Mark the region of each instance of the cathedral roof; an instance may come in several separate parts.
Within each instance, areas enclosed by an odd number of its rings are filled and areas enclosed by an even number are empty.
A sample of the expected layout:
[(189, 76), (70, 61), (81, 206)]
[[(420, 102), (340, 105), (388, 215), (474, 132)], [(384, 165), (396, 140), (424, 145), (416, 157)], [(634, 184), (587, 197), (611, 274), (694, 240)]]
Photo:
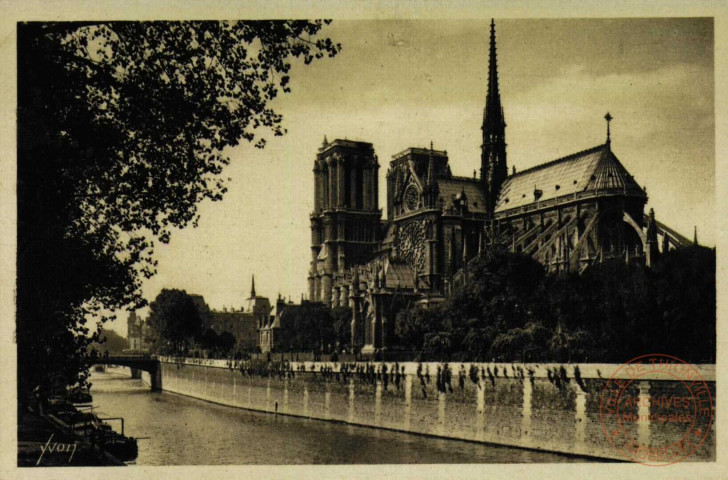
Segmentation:
[(273, 329), (280, 329), (281, 327), (280, 322), (280, 318), (283, 314), (279, 315), (277, 315), (270, 317), (274, 320), (270, 323), (270, 328)]
[(440, 195), (444, 201), (446, 206), (450, 203), (459, 195), (464, 192), (468, 201), (468, 211), (475, 213), (486, 213), (487, 206), (484, 193), (481, 186), (480, 182), (476, 179), (464, 177), (452, 177), (448, 178), (438, 178), (437, 182), (438, 184)]
[(619, 190), (632, 195), (646, 196), (646, 194), (612, 152), (608, 143), (533, 167), (508, 177), (501, 188), (495, 211), (500, 212), (529, 205), (536, 202), (543, 202), (561, 197)]

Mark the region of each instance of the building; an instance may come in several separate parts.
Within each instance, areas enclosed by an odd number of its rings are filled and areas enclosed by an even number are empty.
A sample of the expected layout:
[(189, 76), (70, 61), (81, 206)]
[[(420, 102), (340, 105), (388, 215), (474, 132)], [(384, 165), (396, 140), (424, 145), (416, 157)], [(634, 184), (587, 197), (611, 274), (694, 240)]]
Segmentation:
[(287, 301), (279, 295), (275, 305), (276, 311), (275, 316), (270, 316), (267, 324), (260, 328), (260, 347), (262, 353), (275, 352), (311, 352), (316, 355), (324, 352), (328, 353), (338, 348), (336, 333), (326, 327), (333, 326), (331, 312), (323, 303), (307, 301), (302, 296), (300, 304), (294, 304), (290, 299)]
[(247, 310), (244, 306), (238, 309), (225, 307), (221, 310), (210, 310), (201, 295), (191, 295), (200, 313), (202, 321), (202, 330), (211, 329), (219, 335), (224, 332), (229, 332), (235, 337), (237, 346), (246, 350), (255, 350), (259, 345), (259, 329), (269, 322), (272, 307), (267, 297), (256, 295), (254, 278), (253, 276), (250, 296), (247, 300)]
[(127, 320), (127, 341), (129, 350), (137, 352), (143, 350), (146, 346), (143, 336), (143, 329), (144, 322), (141, 317), (136, 314), (137, 313), (133, 311), (129, 313)]
[(211, 310), (211, 320), (209, 324), (205, 325), (205, 329), (209, 328), (219, 334), (225, 332), (229, 332), (235, 337), (236, 343), (239, 347), (247, 350), (251, 350), (257, 348), (257, 331), (256, 324), (250, 312), (246, 312), (243, 308), (238, 309), (232, 308), (223, 308), (223, 311), (215, 310)]
[(378, 206), (378, 158), (371, 143), (325, 139), (314, 160), (314, 209), (310, 217), (312, 237), (309, 279), (309, 299), (332, 307), (347, 306), (352, 309), (352, 344), (361, 346), (363, 355), (375, 355), (390, 348), (396, 312), (413, 304), (440, 302), (467, 278), (462, 268), (486, 249), (499, 246), (532, 256), (552, 271), (579, 271), (610, 256), (652, 264), (661, 251), (691, 242), (655, 220), (654, 211), (644, 214), (648, 196), (612, 151), (609, 124), (612, 118), (608, 113), (606, 143), (520, 172), (508, 172), (504, 113), (499, 90), (495, 26), (491, 22), (487, 94), (483, 117), (479, 175), (470, 178), (452, 175), (446, 150), (409, 148), (393, 156), (386, 174), (387, 196), (387, 219)]
[(259, 346), (262, 353), (275, 352), (285, 348), (282, 342), (284, 341), (287, 326), (285, 318), (288, 315), (283, 312), (289, 312), (298, 307), (290, 301), (286, 302), (284, 298), (279, 295), (275, 306), (276, 314), (267, 317), (269, 318), (259, 328)]
[(314, 211), (311, 216), (312, 247), (312, 268), (308, 279), (310, 300), (330, 304), (335, 274), (355, 265), (366, 263), (375, 256), (381, 240), (381, 211), (378, 206), (378, 160), (370, 143), (337, 140), (329, 144), (325, 138), (314, 165), (315, 190), (314, 197)]

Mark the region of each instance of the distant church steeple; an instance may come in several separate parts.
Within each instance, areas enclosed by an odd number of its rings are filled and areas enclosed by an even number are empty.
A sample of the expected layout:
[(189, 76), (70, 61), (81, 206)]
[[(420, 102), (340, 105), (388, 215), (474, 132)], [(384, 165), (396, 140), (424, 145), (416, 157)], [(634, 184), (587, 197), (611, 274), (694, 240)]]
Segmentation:
[(487, 197), (489, 213), (493, 213), (500, 189), (507, 176), (505, 129), (506, 125), (500, 97), (498, 81), (495, 27), (494, 21), (491, 20), (488, 89), (482, 127), (483, 139), (481, 149), (481, 180)]
[(251, 294), (251, 298), (254, 299), (255, 299), (256, 295), (255, 288), (254, 275), (252, 275), (252, 279)]

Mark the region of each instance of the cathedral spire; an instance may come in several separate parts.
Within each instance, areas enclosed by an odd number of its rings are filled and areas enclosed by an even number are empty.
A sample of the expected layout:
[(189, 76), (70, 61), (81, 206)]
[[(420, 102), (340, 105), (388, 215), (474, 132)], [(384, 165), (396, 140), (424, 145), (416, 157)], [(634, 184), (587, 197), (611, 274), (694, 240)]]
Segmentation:
[(502, 109), (499, 88), (497, 65), (497, 54), (495, 28), (494, 20), (492, 20), (490, 30), (489, 65), (488, 84), (488, 88), (486, 100), (486, 107), (484, 113), (484, 130), (486, 125), (493, 127), (505, 126)]
[(481, 148), (481, 180), (487, 200), (489, 213), (493, 213), (500, 189), (507, 176), (505, 129), (506, 125), (500, 96), (498, 79), (496, 39), (494, 22), (492, 19), (490, 29), (489, 63), (488, 72), (488, 86), (482, 128), (483, 141)]
[(427, 183), (427, 185), (433, 185), (434, 183), (434, 159), (432, 155), (432, 150), (431, 150), (428, 161)]
[(252, 275), (252, 280), (251, 293), (251, 297), (253, 300), (256, 296), (255, 288), (254, 275)]

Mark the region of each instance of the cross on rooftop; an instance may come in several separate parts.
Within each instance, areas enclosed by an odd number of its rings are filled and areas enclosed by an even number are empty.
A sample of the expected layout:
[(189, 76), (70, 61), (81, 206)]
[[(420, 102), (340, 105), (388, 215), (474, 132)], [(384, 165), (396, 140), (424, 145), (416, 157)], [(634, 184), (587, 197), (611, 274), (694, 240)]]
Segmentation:
[(613, 118), (608, 111), (604, 117), (607, 122), (607, 143), (610, 143), (610, 123)]

